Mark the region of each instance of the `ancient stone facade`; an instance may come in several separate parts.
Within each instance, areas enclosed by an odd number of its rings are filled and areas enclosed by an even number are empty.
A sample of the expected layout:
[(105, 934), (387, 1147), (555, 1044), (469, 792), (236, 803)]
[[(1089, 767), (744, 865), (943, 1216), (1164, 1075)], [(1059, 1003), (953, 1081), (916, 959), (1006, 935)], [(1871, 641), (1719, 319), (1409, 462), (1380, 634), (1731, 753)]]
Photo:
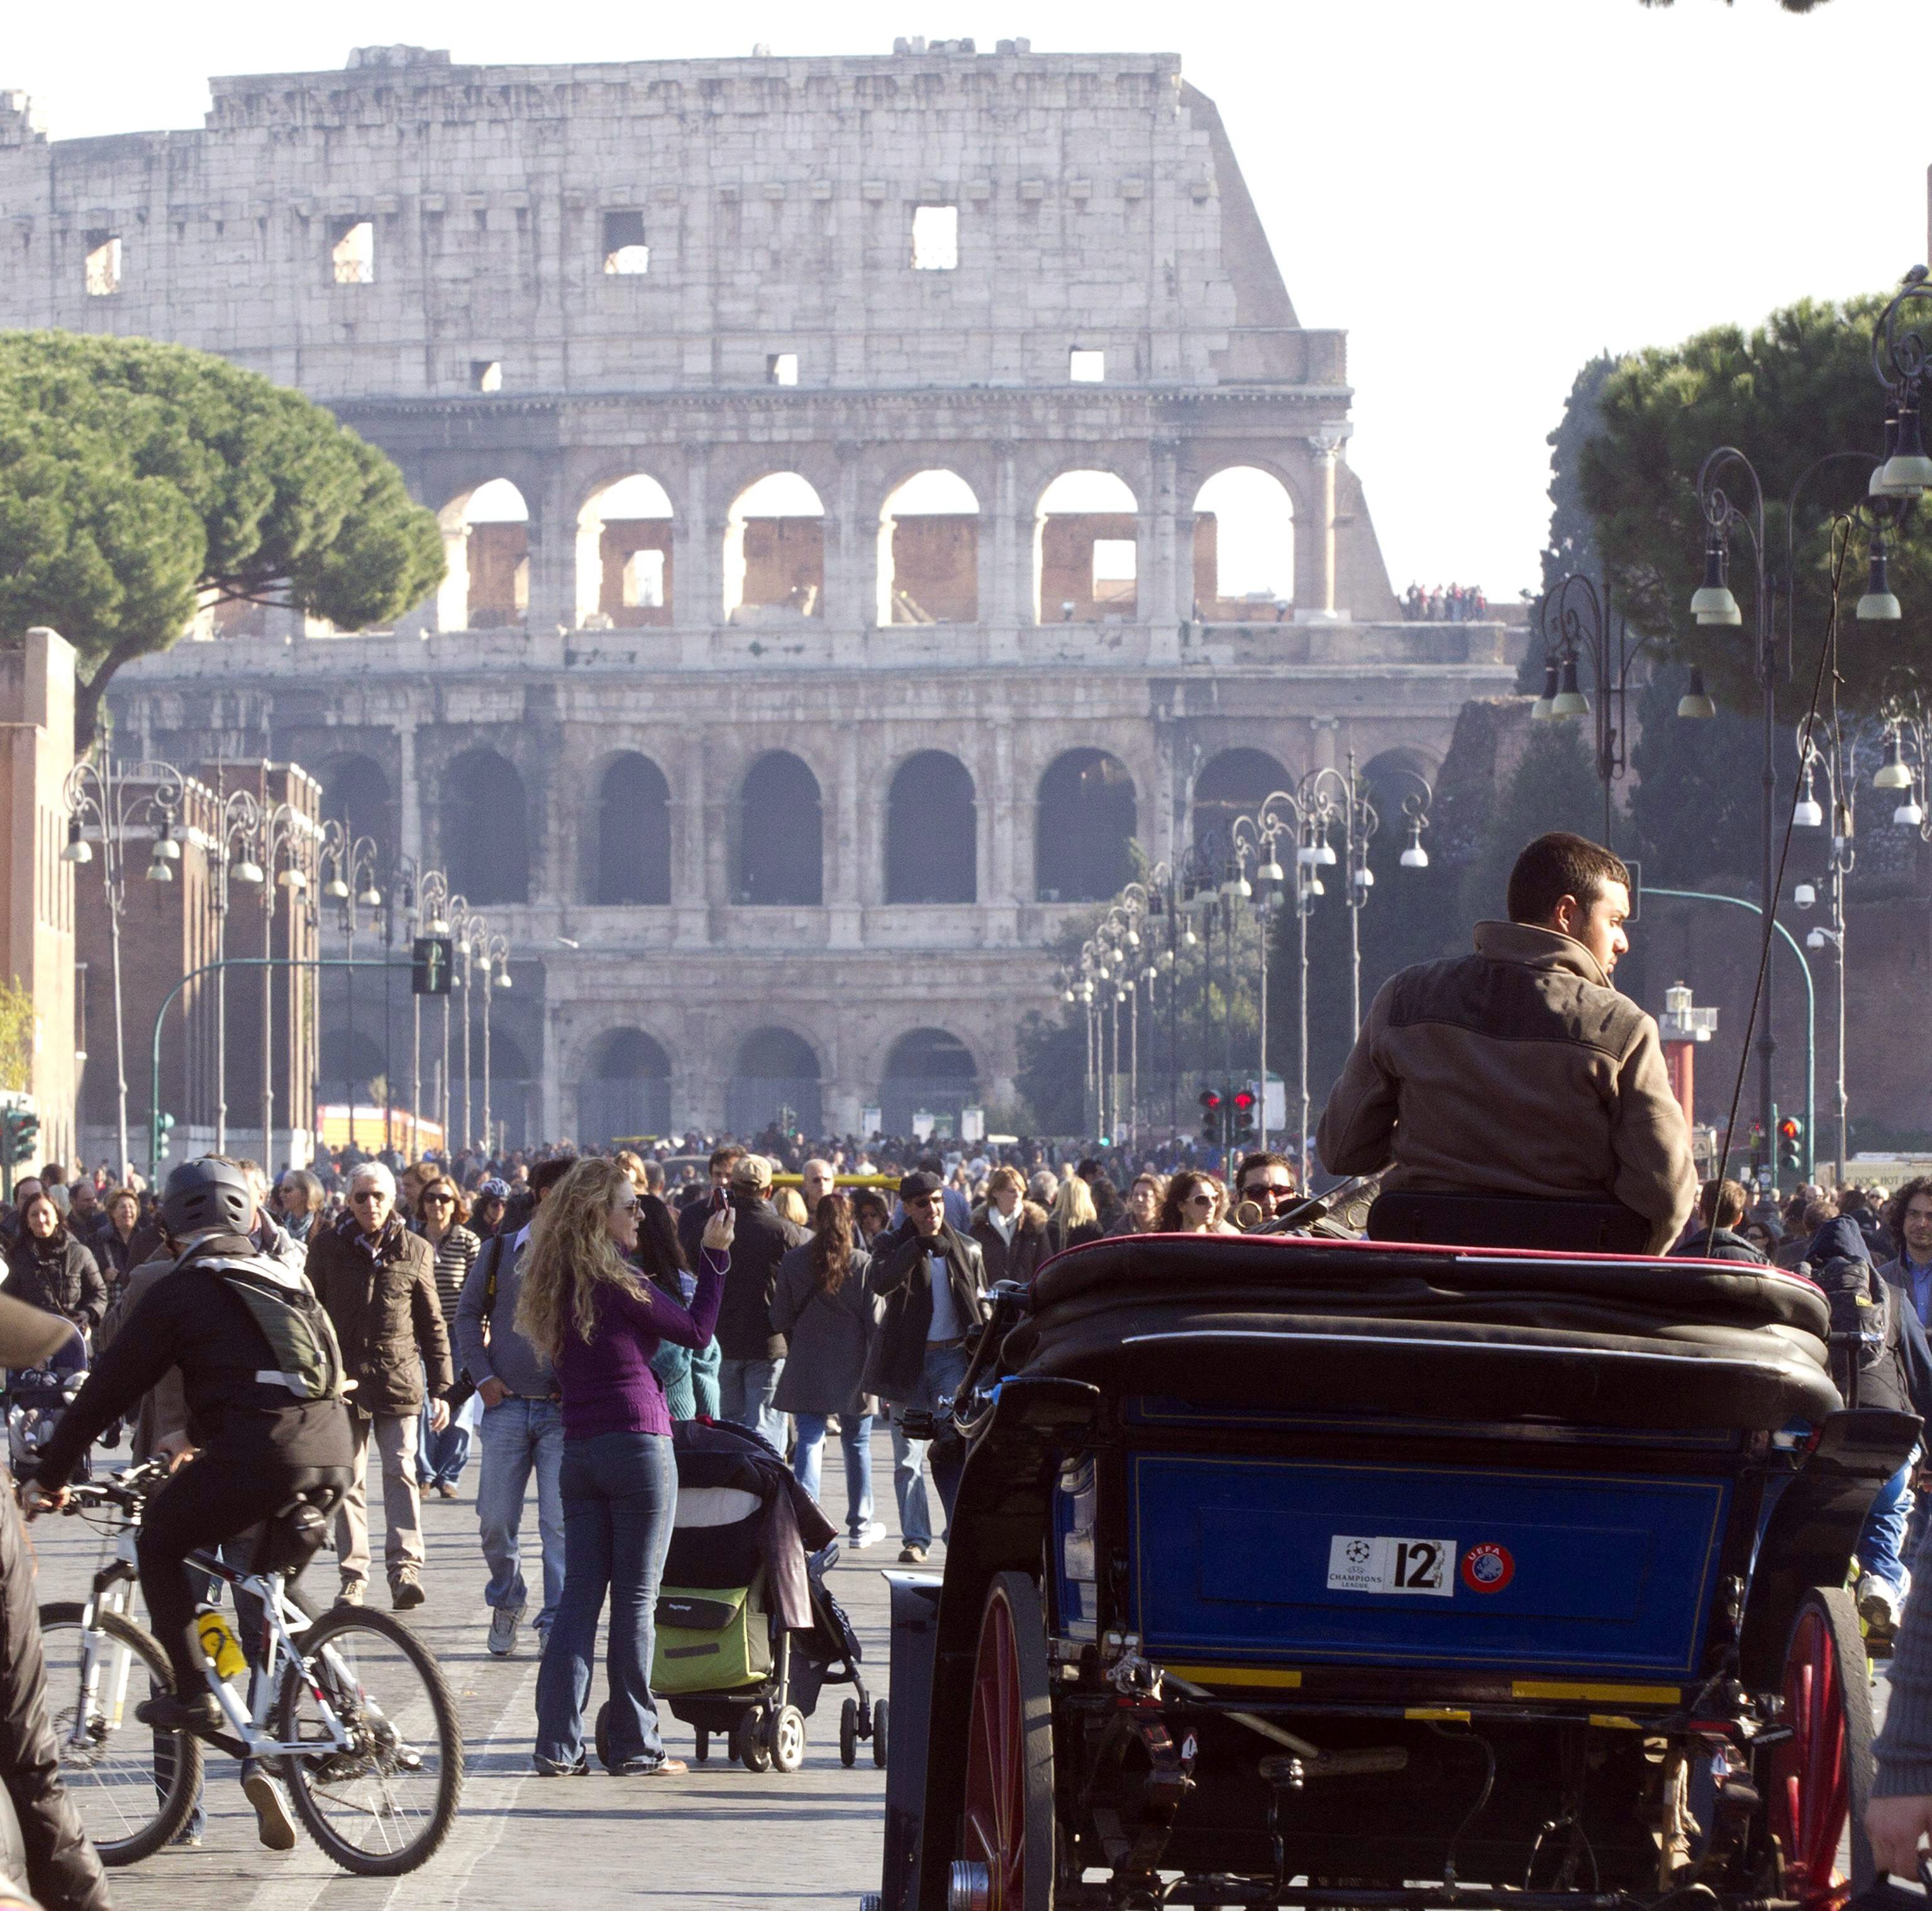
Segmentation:
[[(845, 1130), (862, 1110), (1010, 1100), (1022, 1016), (1050, 999), (1054, 936), (1126, 873), (1125, 838), (1159, 860), (1190, 843), (1197, 794), (1244, 801), (1347, 753), (1430, 770), (1465, 698), (1508, 690), (1514, 668), (1497, 626), (1402, 623), (1345, 446), (1350, 425), (1344, 335), (1299, 325), (1216, 113), (1166, 56), (1048, 56), (916, 43), (892, 56), (478, 69), (409, 49), (364, 50), (349, 71), (217, 80), (206, 130), (50, 142), (0, 94), (0, 322), (150, 334), (212, 349), (310, 392), (392, 454), (444, 524), (449, 580), (394, 632), (344, 636), (231, 616), (120, 677), (112, 703), (126, 746), (188, 763), (267, 756), (304, 763), (389, 860), (442, 867), (508, 942), (514, 992), (494, 998), (498, 1114), (528, 1135), (760, 1123), (777, 1105)], [(1262, 594), (1222, 584), (1226, 524), (1202, 487), (1234, 467), (1279, 490), (1276, 582)], [(352, 1072), (399, 1075), (406, 1023)]]

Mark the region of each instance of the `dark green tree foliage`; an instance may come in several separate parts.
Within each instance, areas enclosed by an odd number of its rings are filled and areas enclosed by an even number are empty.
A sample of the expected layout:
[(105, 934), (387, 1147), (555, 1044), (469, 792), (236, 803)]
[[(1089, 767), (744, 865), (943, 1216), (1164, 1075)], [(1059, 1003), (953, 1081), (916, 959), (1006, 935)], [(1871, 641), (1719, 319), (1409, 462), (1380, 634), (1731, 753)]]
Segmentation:
[(1568, 830), (1598, 840), (1602, 835), (1601, 790), (1590, 759), (1587, 736), (1580, 722), (1534, 723), (1510, 778), (1493, 812), (1481, 852), (1464, 872), (1462, 888), (1462, 914), (1467, 922), (1505, 918), (1508, 873), (1522, 847), (1538, 836), (1552, 830)]
[[(1550, 538), (1540, 556), (1541, 591), (1548, 594), (1566, 576), (1576, 572), (1602, 584), (1602, 562), (1580, 476), (1584, 446), (1602, 428), (1598, 400), (1604, 386), (1617, 366), (1618, 360), (1604, 353), (1588, 362), (1577, 374), (1568, 396), (1562, 420), (1546, 440), (1552, 449), (1550, 495), (1552, 507)], [(1518, 672), (1517, 689), (1524, 694), (1538, 694), (1543, 686), (1544, 651), (1540, 632), (1533, 624)]]
[[(1798, 476), (1827, 452), (1882, 450), (1883, 395), (1870, 369), (1870, 338), (1882, 298), (1860, 298), (1839, 306), (1806, 301), (1777, 313), (1750, 334), (1728, 326), (1702, 333), (1676, 347), (1649, 350), (1619, 361), (1600, 390), (1600, 431), (1583, 446), (1579, 466), (1582, 497), (1593, 518), (1616, 604), (1636, 628), (1662, 638), (1682, 659), (1702, 664), (1712, 694), (1728, 709), (1748, 711), (1756, 704), (1750, 636), (1755, 615), (1749, 538), (1733, 530), (1730, 578), (1746, 620), (1742, 627), (1698, 626), (1687, 608), (1702, 577), (1704, 527), (1694, 481), (1705, 454), (1719, 445), (1736, 446), (1752, 460), (1767, 490), (1767, 541), (1774, 572), (1784, 568), (1786, 497)], [(1864, 585), (1864, 534), (1858, 534), (1844, 572), (1840, 636), (1845, 703), (1870, 708), (1900, 686), (1901, 672), (1932, 666), (1932, 542), (1922, 507), (1894, 543), (1893, 584), (1906, 612), (1902, 622), (1859, 625), (1850, 612)], [(1780, 711), (1793, 720), (1807, 705), (1827, 620), (1832, 541), (1828, 514), (1864, 499), (1869, 467), (1847, 461), (1817, 472), (1800, 497), (1797, 518), (1795, 674), (1780, 692)], [(1721, 482), (1742, 502), (1748, 482), (1733, 468)]]
[[(1680, 719), (1676, 706), (1688, 683), (1688, 672), (1680, 665), (1660, 665), (1631, 699), (1637, 739), (1631, 746), (1628, 814), (1634, 844), (1629, 852), (1641, 859), (1646, 882), (1672, 887), (1703, 887), (1715, 880), (1752, 878), (1758, 868), (1761, 804), (1762, 731), (1758, 718), (1724, 710), (1712, 719)], [(1796, 758), (1788, 730), (1779, 731), (1780, 787), (1789, 792)]]
[(202, 603), (234, 601), (285, 604), (350, 629), (382, 622), (424, 599), (444, 574), (440, 536), (433, 514), (413, 503), (392, 461), (310, 400), (212, 355), (152, 341), (21, 332), (0, 335), (0, 629), (48, 623), (75, 644), (86, 683), (76, 721), (82, 742), (90, 737), (100, 696), (120, 664), (172, 644)]

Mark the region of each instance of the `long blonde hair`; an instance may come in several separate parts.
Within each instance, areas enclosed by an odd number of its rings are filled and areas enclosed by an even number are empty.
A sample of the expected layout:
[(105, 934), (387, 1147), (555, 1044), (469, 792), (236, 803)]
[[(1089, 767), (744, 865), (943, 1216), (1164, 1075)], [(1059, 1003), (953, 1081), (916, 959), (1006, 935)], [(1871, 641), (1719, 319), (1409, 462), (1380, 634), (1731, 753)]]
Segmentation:
[(570, 1328), (586, 1346), (592, 1342), (596, 1324), (595, 1292), (600, 1282), (640, 1292), (637, 1276), (621, 1257), (607, 1226), (609, 1210), (620, 1197), (634, 1192), (631, 1179), (614, 1161), (586, 1156), (571, 1168), (542, 1202), (535, 1214), (515, 1315), (515, 1330), (554, 1362), (560, 1358)]
[(1064, 1182), (1054, 1201), (1053, 1215), (1065, 1231), (1096, 1222), (1098, 1218), (1090, 1186), (1084, 1178), (1076, 1174)]

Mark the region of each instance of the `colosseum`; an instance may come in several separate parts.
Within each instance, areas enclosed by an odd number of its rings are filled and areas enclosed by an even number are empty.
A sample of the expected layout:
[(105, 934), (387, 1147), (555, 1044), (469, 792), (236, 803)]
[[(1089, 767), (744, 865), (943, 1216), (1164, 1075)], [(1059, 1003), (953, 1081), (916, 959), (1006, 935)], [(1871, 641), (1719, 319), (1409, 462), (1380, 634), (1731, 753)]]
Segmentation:
[[(1172, 857), (1204, 819), (1346, 755), (1433, 771), (1463, 701), (1513, 686), (1498, 626), (1404, 622), (1346, 447), (1352, 426), (1345, 334), (1300, 323), (1217, 112), (1166, 54), (1061, 55), (910, 39), (886, 55), (482, 68), (416, 47), (362, 48), (343, 71), (216, 78), (204, 129), (50, 140), (21, 94), (0, 94), (0, 324), (148, 335), (208, 349), (308, 393), (390, 454), (443, 526), (449, 571), (436, 597), (391, 630), (342, 633), (270, 610), (214, 620), (118, 678), (110, 700), (118, 752), (189, 763), (296, 762), (394, 866), (440, 867), (508, 941), (514, 989), (494, 1000), (493, 1102), (509, 1138), (760, 1125), (782, 1105), (814, 1131), (1012, 1099), (1020, 1021), (1052, 997), (1054, 936), (1146, 856)], [(323, 1082), (396, 1071), (407, 1009), (386, 1042), (365, 1003), (351, 1051), (335, 986), (324, 989)]]

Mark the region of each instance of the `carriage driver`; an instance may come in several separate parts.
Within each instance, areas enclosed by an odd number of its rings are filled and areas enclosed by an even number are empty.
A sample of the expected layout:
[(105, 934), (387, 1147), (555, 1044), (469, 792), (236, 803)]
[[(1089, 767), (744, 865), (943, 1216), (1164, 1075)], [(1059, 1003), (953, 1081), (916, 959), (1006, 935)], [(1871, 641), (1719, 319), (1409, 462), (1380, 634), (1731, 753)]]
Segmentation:
[(1699, 1189), (1684, 1116), (1669, 1085), (1655, 1022), (1611, 986), (1616, 960), (1628, 950), (1629, 871), (1613, 853), (1580, 836), (1559, 831), (1538, 837), (1517, 857), (1507, 886), (1510, 921), (1478, 923), (1474, 954), (1418, 965), (1397, 974), (1382, 988), (1320, 1120), (1316, 1142), (1323, 1165), (1337, 1175), (1370, 1174), (1394, 1162), (1384, 1184), (1390, 1190), (1593, 1199), (1621, 1204), (1649, 1225), (1648, 1252), (1665, 1253), (1690, 1214)]

